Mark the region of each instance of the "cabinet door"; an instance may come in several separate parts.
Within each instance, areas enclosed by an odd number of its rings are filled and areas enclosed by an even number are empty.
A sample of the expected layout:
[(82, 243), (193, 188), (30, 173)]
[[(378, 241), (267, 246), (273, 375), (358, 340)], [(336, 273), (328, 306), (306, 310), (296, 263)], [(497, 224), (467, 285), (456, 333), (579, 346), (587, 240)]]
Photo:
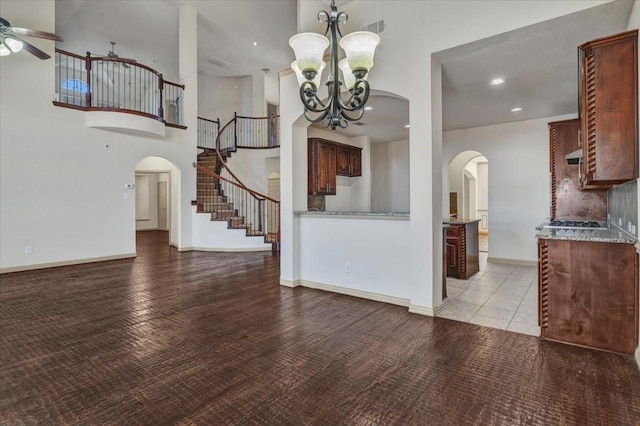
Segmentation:
[(460, 250), (459, 245), (460, 242), (458, 237), (451, 237), (447, 236), (446, 241), (446, 260), (447, 276), (458, 278), (460, 273)]
[(362, 148), (356, 148), (352, 147), (350, 150), (350, 176), (362, 176)]
[(581, 186), (588, 189), (590, 185), (613, 185), (638, 178), (638, 149), (637, 52), (637, 30), (635, 30), (587, 43), (580, 47), (581, 55), (581, 84), (580, 109), (583, 157)]
[(317, 168), (318, 194), (335, 195), (336, 191), (336, 146), (328, 142), (318, 142), (318, 166)]
[(547, 240), (541, 248), (541, 257), (546, 258), (539, 273), (539, 278), (543, 283), (540, 297), (541, 311), (541, 333), (543, 337), (568, 343), (586, 346), (619, 353), (632, 354), (637, 346), (638, 327), (638, 270), (637, 257), (633, 245), (575, 241)]
[(337, 157), (336, 171), (337, 175), (346, 176), (350, 176), (350, 147), (343, 145), (338, 145), (336, 148), (336, 159)]

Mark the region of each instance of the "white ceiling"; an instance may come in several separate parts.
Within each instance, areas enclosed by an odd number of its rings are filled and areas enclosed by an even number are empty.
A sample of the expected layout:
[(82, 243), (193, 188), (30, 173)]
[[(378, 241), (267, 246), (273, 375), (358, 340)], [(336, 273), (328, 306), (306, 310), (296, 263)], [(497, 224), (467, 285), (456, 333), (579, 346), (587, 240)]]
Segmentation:
[[(443, 65), (443, 129), (449, 130), (570, 114), (577, 114), (578, 100), (578, 72), (577, 47), (585, 42), (626, 30), (633, 2), (625, 0), (620, 0), (572, 14), (440, 52), (434, 55)], [(488, 82), (497, 77), (505, 78), (506, 84), (492, 87)], [(516, 113), (509, 111), (515, 107), (522, 107), (522, 111)]]
[[(110, 47), (109, 41), (117, 41), (116, 52), (122, 57), (133, 58), (163, 73), (167, 79), (178, 79), (178, 16), (180, 4), (191, 4), (198, 12), (198, 72), (213, 76), (230, 76), (261, 75), (264, 67), (274, 73), (288, 67), (294, 56), (287, 41), (296, 31), (296, 0), (177, 1), (173, 0), (56, 0), (56, 32), (66, 40), (57, 47), (76, 53), (106, 54)], [(443, 129), (448, 130), (577, 113), (577, 46), (589, 40), (624, 31), (634, 2), (619, 0), (573, 14), (440, 52), (434, 55), (443, 65)], [(408, 102), (394, 97), (373, 95), (369, 100), (374, 110), (366, 113), (362, 121), (366, 126), (351, 125), (341, 132), (350, 135), (371, 134), (373, 142), (407, 139)], [(503, 86), (490, 86), (488, 82), (499, 75), (507, 80)], [(524, 109), (518, 113), (509, 112), (515, 105)], [(221, 67), (211, 63), (220, 61), (226, 64)]]

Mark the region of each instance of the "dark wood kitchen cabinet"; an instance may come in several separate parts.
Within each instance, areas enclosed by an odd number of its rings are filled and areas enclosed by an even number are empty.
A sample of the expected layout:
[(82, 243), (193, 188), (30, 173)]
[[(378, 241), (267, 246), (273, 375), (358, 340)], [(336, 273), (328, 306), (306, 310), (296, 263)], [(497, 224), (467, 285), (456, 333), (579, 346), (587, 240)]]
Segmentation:
[(336, 195), (336, 169), (337, 149), (336, 145), (328, 141), (316, 138), (308, 138), (308, 195)]
[(579, 47), (580, 82), (579, 87), (579, 117), (581, 121), (579, 140), (583, 157), (580, 166), (580, 188), (587, 189), (623, 183), (638, 178), (638, 106), (637, 29), (586, 43)]
[(539, 261), (539, 322), (542, 338), (624, 354), (633, 354), (638, 344), (638, 257), (633, 244), (623, 244), (600, 242), (540, 239), (538, 243)]
[(565, 158), (566, 155), (579, 149), (578, 142), (578, 131), (580, 127), (580, 120), (575, 119), (548, 123), (549, 128), (551, 196), (550, 217), (554, 219), (585, 219), (607, 221), (607, 193), (605, 189), (586, 191), (581, 191), (579, 187), (579, 166), (574, 164), (568, 164)]
[(336, 169), (337, 175), (355, 177), (362, 175), (362, 168), (361, 164), (362, 150), (361, 148), (340, 144), (336, 144), (337, 162), (337, 167)]
[(479, 255), (478, 220), (468, 220), (470, 221), (450, 222), (446, 232), (446, 251), (445, 255), (447, 276), (460, 279), (468, 279), (479, 271)]
[(331, 141), (318, 138), (308, 138), (308, 195), (336, 195), (336, 175), (355, 177), (362, 175), (362, 148), (355, 147), (338, 143)]

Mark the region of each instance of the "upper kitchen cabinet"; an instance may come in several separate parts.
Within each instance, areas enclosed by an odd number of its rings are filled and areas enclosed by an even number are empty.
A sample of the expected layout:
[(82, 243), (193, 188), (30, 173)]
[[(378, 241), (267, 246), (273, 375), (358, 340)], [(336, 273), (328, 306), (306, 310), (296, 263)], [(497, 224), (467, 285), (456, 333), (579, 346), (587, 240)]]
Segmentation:
[(337, 148), (334, 143), (322, 139), (314, 138), (308, 138), (308, 195), (336, 195), (336, 168)]
[(336, 169), (337, 175), (354, 177), (362, 175), (362, 169), (361, 165), (362, 161), (362, 148), (339, 144), (337, 144), (337, 165)]
[(623, 183), (638, 178), (638, 137), (637, 40), (638, 30), (633, 30), (613, 36), (592, 41), (579, 47), (580, 82), (579, 91), (579, 111), (581, 123), (580, 133), (578, 137), (582, 150), (582, 160), (580, 166), (580, 189), (587, 189)]
[(576, 165), (567, 163), (565, 156), (578, 150), (578, 131), (580, 127), (580, 121), (576, 119), (548, 123), (549, 129), (551, 193), (551, 206), (550, 217), (554, 219), (576, 219), (607, 220), (607, 190), (580, 191), (579, 186), (579, 171)]

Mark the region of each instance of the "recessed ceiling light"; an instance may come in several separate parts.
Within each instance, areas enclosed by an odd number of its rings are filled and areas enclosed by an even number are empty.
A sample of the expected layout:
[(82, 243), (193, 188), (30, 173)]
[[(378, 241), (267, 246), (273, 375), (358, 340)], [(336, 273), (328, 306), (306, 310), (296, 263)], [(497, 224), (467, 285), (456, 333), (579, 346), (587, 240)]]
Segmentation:
[(365, 106), (364, 109), (365, 111), (369, 111), (373, 110), (373, 107), (369, 106)]
[(408, 129), (409, 127), (410, 129), (410, 125), (408, 124), (403, 127)]
[(522, 108), (520, 107), (515, 107), (511, 109), (511, 112), (517, 112), (522, 111)]
[(252, 42), (253, 46), (258, 46), (259, 43), (256, 41), (254, 41)]
[(500, 85), (506, 82), (504, 78), (496, 78), (490, 81), (491, 86), (492, 85)]

